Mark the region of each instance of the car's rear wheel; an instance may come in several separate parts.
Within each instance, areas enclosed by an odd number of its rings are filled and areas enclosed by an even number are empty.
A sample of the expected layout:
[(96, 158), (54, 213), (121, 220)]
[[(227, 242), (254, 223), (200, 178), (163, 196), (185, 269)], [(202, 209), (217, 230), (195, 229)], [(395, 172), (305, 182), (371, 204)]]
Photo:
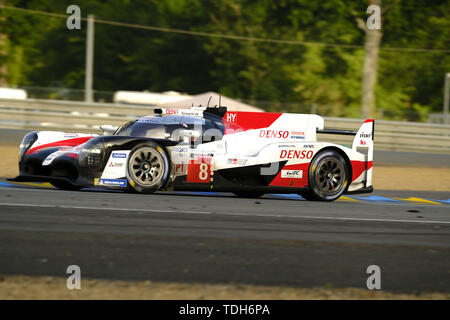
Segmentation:
[(136, 146), (131, 150), (128, 161), (128, 177), (130, 188), (134, 191), (142, 193), (152, 193), (164, 186), (168, 179), (170, 170), (170, 163), (166, 151), (158, 144), (151, 142), (146, 142)]
[(233, 193), (239, 197), (246, 198), (256, 198), (260, 197), (265, 194), (264, 192), (246, 191), (237, 191)]
[(346, 190), (348, 186), (349, 176), (349, 170), (345, 159), (337, 152), (333, 150), (326, 150), (317, 155), (310, 164), (308, 176), (310, 191), (299, 194), (303, 197), (308, 200), (329, 201), (333, 201), (339, 198)]

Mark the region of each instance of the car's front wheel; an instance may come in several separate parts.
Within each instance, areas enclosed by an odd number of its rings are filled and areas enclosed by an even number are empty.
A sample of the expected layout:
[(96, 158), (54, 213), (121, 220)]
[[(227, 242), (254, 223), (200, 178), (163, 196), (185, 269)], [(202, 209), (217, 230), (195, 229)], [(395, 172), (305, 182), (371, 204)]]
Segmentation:
[(170, 163), (166, 151), (158, 144), (151, 142), (146, 142), (136, 146), (131, 150), (128, 161), (128, 177), (130, 188), (134, 191), (142, 193), (151, 193), (157, 191), (167, 182), (170, 170)]
[(347, 189), (349, 181), (349, 170), (345, 160), (339, 153), (333, 150), (325, 150), (317, 155), (310, 164), (308, 175), (309, 185), (310, 191), (300, 194), (303, 197), (307, 200), (329, 201), (333, 201), (339, 198)]

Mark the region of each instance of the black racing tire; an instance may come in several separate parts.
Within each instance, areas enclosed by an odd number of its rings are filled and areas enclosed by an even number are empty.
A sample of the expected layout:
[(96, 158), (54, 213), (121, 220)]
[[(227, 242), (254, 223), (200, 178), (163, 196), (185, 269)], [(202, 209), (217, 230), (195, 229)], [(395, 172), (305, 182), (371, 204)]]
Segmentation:
[(264, 195), (265, 194), (264, 192), (248, 191), (234, 191), (236, 192), (232, 192), (237, 196), (243, 198), (258, 198)]
[(339, 198), (348, 188), (350, 176), (349, 172), (349, 168), (343, 156), (334, 150), (326, 150), (321, 152), (314, 158), (309, 167), (308, 176), (310, 191), (300, 195), (308, 200), (323, 201), (333, 201)]
[(60, 181), (54, 181), (50, 183), (55, 187), (62, 190), (76, 191), (82, 189), (82, 187), (81, 186), (77, 186), (69, 183), (70, 182)]
[(152, 193), (162, 188), (167, 182), (169, 178), (170, 168), (170, 161), (165, 149), (158, 144), (150, 141), (136, 145), (130, 152), (127, 164), (127, 176), (129, 188), (134, 192), (143, 193)]

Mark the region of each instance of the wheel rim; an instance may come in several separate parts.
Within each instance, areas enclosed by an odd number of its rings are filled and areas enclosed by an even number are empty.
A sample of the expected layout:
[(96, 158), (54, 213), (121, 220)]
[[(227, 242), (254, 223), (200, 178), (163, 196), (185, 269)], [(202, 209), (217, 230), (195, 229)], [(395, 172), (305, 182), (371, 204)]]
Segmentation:
[(327, 195), (331, 195), (335, 194), (341, 190), (344, 184), (345, 180), (345, 172), (344, 165), (338, 159), (332, 158), (325, 158), (320, 161), (316, 170), (315, 175), (316, 182), (321, 191)]
[(160, 153), (156, 150), (152, 148), (148, 147), (146, 148), (142, 148), (136, 151), (131, 157), (129, 163), (129, 171), (132, 179), (137, 183), (144, 186), (152, 186), (158, 183), (161, 179), (164, 172), (164, 162), (162, 157)]

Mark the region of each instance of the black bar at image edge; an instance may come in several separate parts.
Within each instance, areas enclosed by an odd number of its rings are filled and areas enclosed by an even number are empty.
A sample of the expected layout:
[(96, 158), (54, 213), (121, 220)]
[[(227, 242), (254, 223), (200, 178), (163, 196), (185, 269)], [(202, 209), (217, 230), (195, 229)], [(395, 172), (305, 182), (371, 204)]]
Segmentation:
[(416, 316), (425, 315), (429, 318), (430, 313), (438, 315), (440, 308), (448, 310), (449, 305), (448, 301), (374, 300), (351, 301), (309, 300), (261, 300), (257, 301), (251, 300), (207, 300), (203, 301), (195, 300), (119, 301), (76, 301), (0, 301), (0, 307), (6, 315), (9, 310), (15, 319), (22, 315), (29, 314), (34, 316), (41, 314), (47, 317), (54, 315), (59, 319), (72, 318), (84, 319), (88, 313), (90, 318), (95, 315), (104, 316), (123, 316), (127, 318), (135, 318), (131, 315), (138, 315), (144, 319), (259, 319), (307, 319), (328, 316), (335, 318), (337, 314), (345, 315), (345, 318), (355, 318), (359, 319), (376, 318), (382, 319), (396, 311), (404, 317), (409, 314)]

